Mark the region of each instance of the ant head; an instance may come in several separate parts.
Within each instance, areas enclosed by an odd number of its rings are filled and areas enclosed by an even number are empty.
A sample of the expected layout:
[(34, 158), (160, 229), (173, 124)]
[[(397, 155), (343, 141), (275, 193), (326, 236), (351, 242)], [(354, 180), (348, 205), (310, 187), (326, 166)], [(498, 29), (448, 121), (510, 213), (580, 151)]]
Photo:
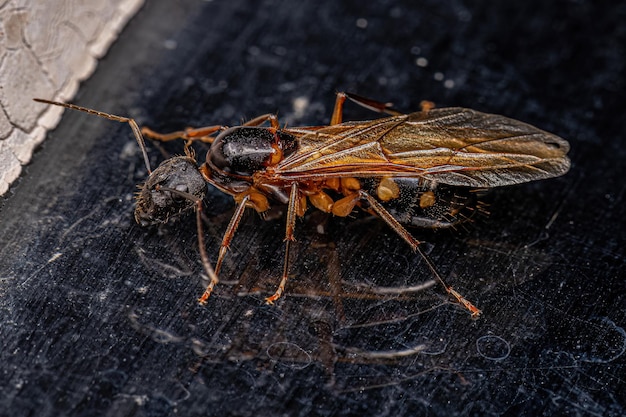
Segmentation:
[[(136, 197), (135, 219), (140, 225), (145, 226), (163, 223), (183, 212), (194, 207), (196, 202), (189, 197), (194, 197), (202, 200), (206, 194), (206, 183), (197, 168), (195, 159), (189, 156), (178, 156), (166, 160), (155, 170), (151, 173), (147, 180), (142, 186)], [(186, 198), (185, 194), (191, 195)]]

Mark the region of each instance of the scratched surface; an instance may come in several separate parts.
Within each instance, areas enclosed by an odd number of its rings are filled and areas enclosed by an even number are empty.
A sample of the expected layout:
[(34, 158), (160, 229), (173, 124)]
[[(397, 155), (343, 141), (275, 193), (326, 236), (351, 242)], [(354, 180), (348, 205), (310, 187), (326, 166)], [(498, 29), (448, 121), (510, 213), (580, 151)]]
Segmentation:
[[(562, 178), (496, 190), (486, 197), (489, 212), (461, 231), (432, 233), (416, 230), (443, 276), (484, 311), (476, 322), (438, 289), (421, 260), (380, 221), (361, 215), (338, 220), (310, 212), (297, 226), (292, 271), (285, 298), (272, 308), (262, 305), (263, 297), (273, 292), (282, 266), (284, 223), (278, 210), (268, 222), (251, 213), (246, 216), (223, 268), (222, 282), (205, 308), (194, 303), (203, 287), (193, 216), (163, 228), (141, 228), (132, 220), (133, 194), (146, 173), (128, 126), (80, 113), (66, 113), (11, 194), (3, 200), (0, 215), (0, 375), (0, 415), (74, 416), (247, 415), (441, 415), (624, 415), (626, 324), (624, 198), (625, 122), (621, 97), (625, 88), (626, 7), (601, 8), (585, 1), (549, 3), (534, 1), (515, 3), (428, 1), (412, 7), (397, 1), (296, 3), (287, 1), (150, 1), (131, 22), (75, 100), (79, 104), (137, 118), (138, 122), (162, 131), (219, 123), (234, 125), (244, 119), (275, 110), (288, 125), (327, 123), (337, 89), (381, 100), (392, 100), (398, 109), (415, 110), (423, 98), (444, 106), (463, 106), (514, 117), (569, 139), (573, 169)], [(214, 262), (219, 241), (233, 210), (233, 201), (211, 189), (206, 203), (206, 247)], [(179, 143), (148, 147), (153, 164), (182, 151)], [(366, 110), (347, 106), (346, 119), (376, 117)]]

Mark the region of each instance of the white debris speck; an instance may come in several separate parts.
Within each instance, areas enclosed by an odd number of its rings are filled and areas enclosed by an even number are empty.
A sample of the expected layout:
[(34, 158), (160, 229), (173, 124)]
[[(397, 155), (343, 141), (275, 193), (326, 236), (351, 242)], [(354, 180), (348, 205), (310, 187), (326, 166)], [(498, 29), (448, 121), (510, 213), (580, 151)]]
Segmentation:
[(368, 26), (368, 22), (367, 19), (363, 18), (358, 18), (356, 22), (356, 26), (359, 28), (364, 29)]
[(444, 87), (450, 89), (454, 87), (455, 85), (455, 84), (454, 80), (448, 79), (444, 81)]
[(51, 263), (55, 261), (61, 257), (62, 255), (62, 253), (60, 252), (55, 252), (57, 253), (53, 254), (47, 262), (47, 263)]
[(177, 41), (176, 41), (172, 39), (168, 39), (163, 42), (164, 49), (173, 50), (177, 48)]
[(297, 117), (301, 117), (303, 116), (306, 109), (309, 105), (309, 99), (306, 97), (296, 97), (293, 101), (293, 107), (294, 115)]

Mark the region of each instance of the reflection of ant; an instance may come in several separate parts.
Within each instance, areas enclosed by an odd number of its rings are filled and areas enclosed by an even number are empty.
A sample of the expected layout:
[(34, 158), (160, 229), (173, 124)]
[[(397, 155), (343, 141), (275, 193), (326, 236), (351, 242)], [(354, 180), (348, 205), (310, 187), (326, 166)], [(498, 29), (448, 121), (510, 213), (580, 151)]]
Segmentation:
[[(391, 109), (390, 105), (339, 92), (329, 126), (281, 128), (275, 114), (262, 115), (240, 126), (229, 128), (217, 125), (160, 135), (147, 128), (141, 130), (133, 119), (109, 114), (73, 105), (38, 99), (36, 101), (82, 111), (116, 121), (129, 123), (143, 154), (149, 176), (137, 197), (135, 219), (142, 225), (162, 223), (188, 209), (196, 207), (199, 248), (203, 266), (211, 281), (198, 301), (205, 304), (218, 281), (218, 275), (225, 255), (246, 208), (251, 207), (261, 214), (270, 209), (270, 201), (287, 205), (285, 258), (282, 277), (276, 292), (265, 300), (270, 305), (282, 296), (288, 277), (290, 244), (294, 239), (296, 217), (303, 217), (309, 203), (321, 211), (344, 217), (349, 215), (357, 206), (381, 218), (423, 258), (432, 273), (448, 292), (475, 317), (481, 312), (441, 278), (432, 262), (420, 248), (420, 244), (401, 223), (433, 228), (449, 227), (463, 220), (462, 212), (470, 199), (464, 199), (472, 189), (493, 187), (520, 183), (563, 175), (569, 168), (568, 143), (561, 138), (519, 121), (460, 108), (434, 109), (431, 103), (424, 103), (420, 112), (403, 114)], [(202, 200), (206, 193), (205, 181), (234, 198), (237, 207), (223, 237), (215, 269), (210, 264), (204, 245), (201, 220)], [(186, 155), (167, 159), (153, 173), (150, 168), (143, 136), (162, 141), (185, 139)], [(371, 121), (343, 122), (343, 105), (347, 97), (369, 109), (392, 115)], [(190, 147), (192, 141), (211, 143), (205, 162), (199, 168)]]

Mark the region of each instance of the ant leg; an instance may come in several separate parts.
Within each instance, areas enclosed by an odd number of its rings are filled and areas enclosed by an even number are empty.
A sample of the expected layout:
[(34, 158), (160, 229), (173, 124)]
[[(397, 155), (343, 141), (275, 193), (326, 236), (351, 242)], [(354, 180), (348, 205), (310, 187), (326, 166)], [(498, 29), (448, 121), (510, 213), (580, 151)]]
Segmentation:
[(393, 103), (385, 103), (364, 97), (351, 93), (345, 93), (346, 97), (355, 103), (363, 107), (376, 112), (382, 113), (386, 113), (392, 115), (402, 115), (403, 113), (397, 110), (393, 109)]
[(331, 117), (330, 125), (336, 125), (342, 123), (343, 119), (343, 106), (347, 97), (345, 93), (339, 91), (336, 95), (336, 99), (334, 108), (333, 113)]
[(250, 198), (250, 195), (246, 195), (237, 206), (234, 214), (232, 217), (224, 234), (221, 245), (220, 247), (215, 269), (217, 274), (221, 269), (222, 264), (233, 237), (239, 225), (246, 208), (246, 206)]
[[(359, 105), (370, 110), (381, 113), (386, 113), (392, 115), (402, 115), (403, 113), (394, 109), (392, 103), (384, 103), (371, 99), (366, 98), (355, 94), (343, 92), (338, 92), (337, 94), (334, 108), (330, 123), (331, 126), (342, 123), (343, 119), (343, 106), (346, 100), (349, 99)], [(433, 104), (430, 108), (434, 107), (434, 104)], [(424, 103), (430, 103), (429, 101)]]
[(385, 103), (371, 99), (360, 96), (352, 93), (345, 93), (346, 97), (355, 103), (363, 107), (376, 112), (389, 114), (390, 115), (402, 115), (403, 113), (393, 108), (393, 103)]
[(209, 278), (210, 282), (202, 295), (197, 301), (201, 304), (206, 304), (207, 300), (216, 284), (218, 284), (219, 280), (216, 270), (213, 269), (209, 261), (205, 246), (204, 237), (202, 226), (202, 201), (198, 199), (196, 203), (196, 217), (197, 225), (198, 243), (200, 255), (203, 267)]
[(297, 183), (292, 183), (288, 207), (286, 226), (285, 245), (285, 257), (282, 277), (276, 292), (271, 296), (265, 299), (266, 303), (270, 305), (280, 298), (284, 292), (285, 286), (288, 278), (289, 266), (289, 261), (290, 243), (295, 241), (294, 234), (297, 209), (298, 202), (299, 203)]
[[(141, 131), (145, 137), (155, 140), (163, 142), (171, 141), (181, 139), (188, 141), (188, 142), (197, 141), (208, 143), (212, 143), (214, 139), (212, 136), (216, 132), (225, 130), (228, 127), (221, 125), (214, 125), (197, 128), (188, 128), (182, 131), (178, 131), (164, 134), (156, 132), (147, 127), (142, 127)], [(257, 126), (267, 121), (270, 121), (272, 127), (277, 129), (279, 125), (278, 121), (275, 115), (271, 114), (264, 114), (241, 125), (244, 126)]]
[(420, 103), (420, 105), (421, 111), (425, 113), (436, 107), (435, 103), (431, 101), (426, 100), (422, 100)]
[(129, 124), (131, 128), (142, 153), (148, 174), (152, 173), (147, 152), (145, 145), (145, 142), (140, 129), (134, 119), (115, 115), (80, 106), (72, 104), (36, 98), (32, 100), (42, 103), (54, 105), (80, 111), (105, 118), (110, 120)]
[[(233, 237), (238, 227), (247, 204), (250, 197), (247, 194), (238, 205), (234, 215), (231, 219), (223, 237), (222, 243), (220, 247), (218, 258), (215, 269), (215, 275), (219, 274), (223, 260), (229, 247)], [(205, 304), (210, 296), (214, 287), (217, 282), (211, 280), (201, 297), (197, 300), (201, 304)]]
[(151, 139), (163, 142), (172, 141), (178, 139), (183, 139), (187, 141), (198, 141), (208, 143), (212, 143), (214, 139), (211, 135), (218, 131), (225, 130), (227, 127), (220, 125), (213, 125), (215, 126), (210, 126), (198, 128), (188, 128), (183, 131), (178, 131), (165, 134), (158, 133), (147, 127), (142, 127), (141, 132), (147, 137)]
[(418, 252), (429, 268), (434, 277), (438, 280), (448, 293), (455, 297), (457, 301), (467, 309), (470, 313), (472, 318), (477, 318), (482, 312), (459, 293), (446, 283), (437, 271), (434, 264), (420, 248), (421, 242), (417, 240), (390, 214), (376, 199), (366, 192), (359, 190), (359, 194), (361, 198), (369, 203), (372, 209), (397, 233), (409, 244), (414, 251)]
[[(241, 193), (233, 196), (237, 204), (237, 207), (233, 216), (230, 221), (228, 226), (224, 234), (218, 255), (218, 259), (216, 263), (215, 273), (218, 274), (220, 270), (224, 259), (233, 237), (239, 225), (246, 208), (250, 207), (254, 208), (257, 212), (261, 212), (265, 211), (270, 207), (266, 197), (262, 194), (258, 192), (249, 192), (247, 193)], [(214, 285), (212, 281), (207, 288), (204, 294), (200, 297), (199, 302), (202, 304), (206, 302), (210, 295)]]
[(177, 194), (195, 203), (196, 205), (196, 215), (197, 231), (199, 252), (203, 267), (210, 281), (202, 296), (197, 300), (201, 304), (205, 304), (209, 297), (214, 287), (218, 284), (219, 280), (217, 273), (211, 265), (206, 251), (202, 223), (202, 213), (203, 207), (202, 200), (189, 193), (177, 190), (172, 188), (159, 186), (157, 184), (156, 191), (167, 191), (174, 194)]
[(269, 121), (271, 127), (278, 130), (280, 126), (278, 120), (277, 116), (274, 114), (264, 114), (248, 121), (242, 124), (242, 126), (258, 126), (262, 124), (267, 121)]

